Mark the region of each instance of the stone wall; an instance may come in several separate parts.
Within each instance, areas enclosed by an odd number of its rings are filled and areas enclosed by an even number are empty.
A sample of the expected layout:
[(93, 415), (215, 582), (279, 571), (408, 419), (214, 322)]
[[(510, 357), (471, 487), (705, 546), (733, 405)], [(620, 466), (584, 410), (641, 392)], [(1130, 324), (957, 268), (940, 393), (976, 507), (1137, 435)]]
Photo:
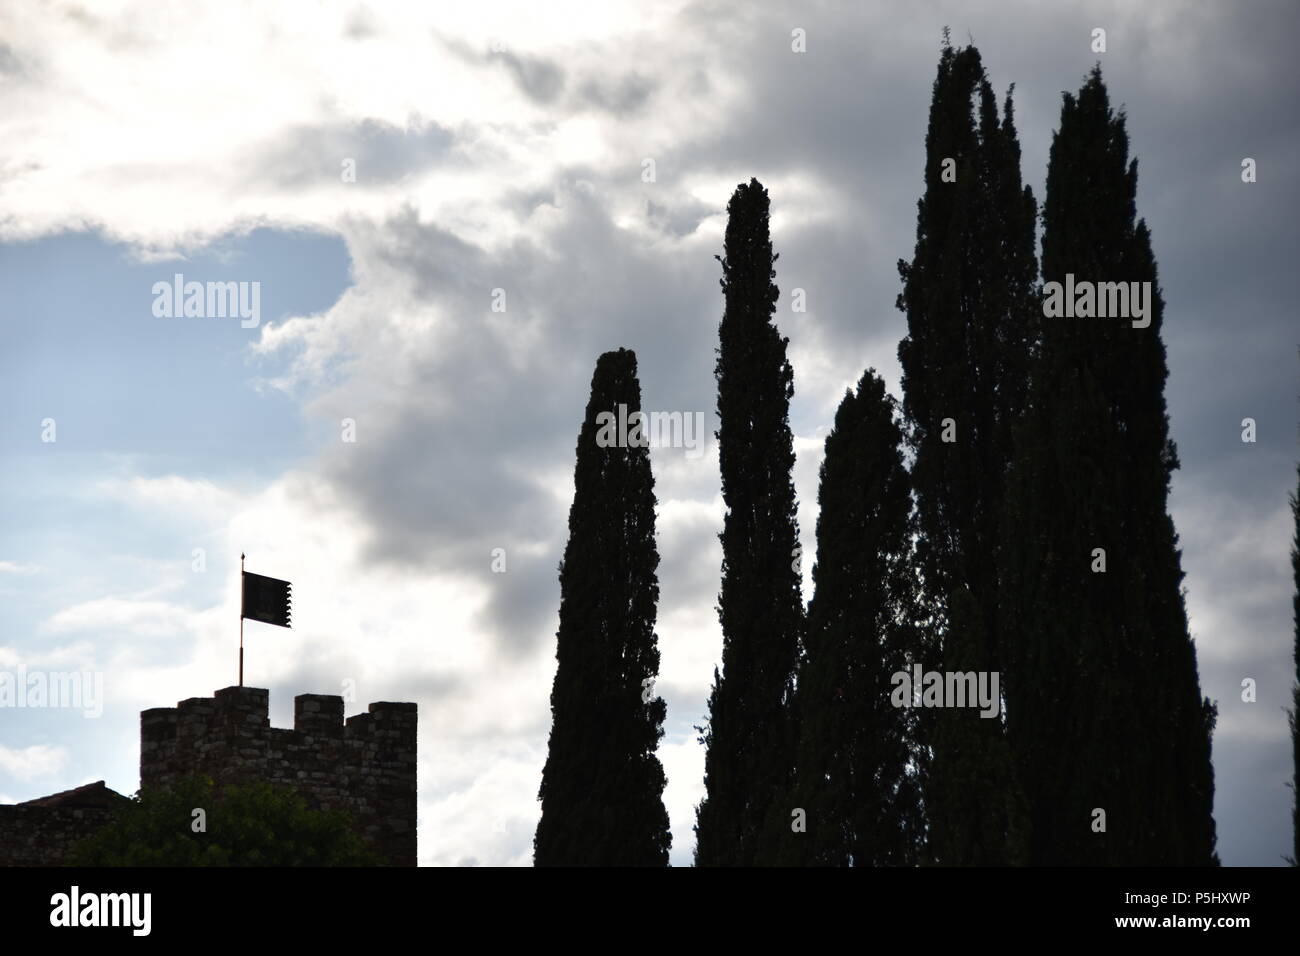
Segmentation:
[(203, 772), (220, 785), (261, 780), (295, 787), (313, 808), (344, 810), (351, 814), (363, 839), (391, 865), (414, 866), (417, 862), (416, 803), (417, 708), (415, 703), (372, 702), (367, 712), (344, 720), (342, 697), (325, 695), (297, 695), (293, 730), (269, 726), (267, 689), (227, 686), (210, 698), (190, 698), (171, 708), (155, 708), (141, 712), (141, 791), (167, 786), (190, 773)]
[(126, 802), (127, 798), (107, 788), (102, 781), (73, 790), (14, 805), (0, 805), (0, 866), (57, 866), (63, 864), (71, 847), (94, 833), (110, 820), (117, 804)]

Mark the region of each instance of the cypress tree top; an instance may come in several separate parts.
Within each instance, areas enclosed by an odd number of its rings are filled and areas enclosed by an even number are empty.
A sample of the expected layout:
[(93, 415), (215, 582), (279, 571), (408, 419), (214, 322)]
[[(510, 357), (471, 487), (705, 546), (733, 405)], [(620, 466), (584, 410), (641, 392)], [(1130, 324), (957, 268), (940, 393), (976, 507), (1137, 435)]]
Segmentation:
[(1137, 329), (1125, 318), (1044, 317), (1041, 361), (1033, 377), (1029, 412), (1019, 433), (1006, 510), (1003, 617), (1015, 636), (1009, 643), (1008, 728), (1032, 812), (1033, 862), (1054, 865), (1205, 865), (1216, 861), (1210, 740), (1216, 708), (1201, 697), (1183, 598), (1178, 540), (1167, 507), (1168, 486), (1178, 456), (1168, 434), (1163, 309), (1148, 229), (1136, 216), (1137, 163), (1129, 161), (1125, 117), (1111, 110), (1099, 69), (1094, 69), (1078, 95), (1064, 94), (1060, 128), (1053, 139), (1044, 208), (1043, 269), (1045, 281), (1150, 282), (1150, 325)]
[(791, 472), (795, 458), (787, 411), (793, 391), (793, 374), (786, 356), (787, 341), (771, 322), (776, 300), (767, 192), (757, 180), (738, 186), (728, 206), (721, 284), (725, 300), (717, 363), (720, 462), (722, 491), (727, 510), (722, 534), (723, 564), (718, 610), (723, 633), (722, 674), (716, 674), (709, 705), (709, 726), (700, 739), (706, 744), (705, 797), (698, 809), (696, 862), (701, 865), (747, 865), (775, 858), (778, 848), (771, 820), (777, 795), (786, 793), (792, 776), (795, 730), (790, 708), (803, 616), (797, 545), (796, 504)]
[(807, 654), (800, 670), (797, 698), (801, 736), (797, 757), (797, 784), (789, 805), (806, 811), (806, 833), (790, 832), (783, 862), (824, 865), (906, 865), (915, 861), (920, 828), (919, 801), (912, 763), (910, 711), (891, 706), (892, 675), (906, 667), (910, 638), (909, 616), (912, 592), (909, 483), (901, 452), (902, 434), (883, 381), (869, 369), (839, 405), (820, 472), (815, 593), (808, 612)]
[(645, 694), (660, 665), (655, 628), (658, 594), (653, 481), (647, 446), (633, 443), (605, 445), (598, 438), (603, 415), (618, 416), (621, 403), (630, 418), (641, 410), (635, 353), (621, 349), (601, 355), (593, 375), (591, 394), (577, 444), (574, 498), (569, 517), (569, 539), (560, 571), (561, 596), (556, 673), (551, 699), (553, 722), (540, 792), (542, 811), (534, 843), (536, 865), (666, 865), (671, 838), (661, 796), (666, 780), (655, 750), (663, 734), (664, 700)]
[[(916, 559), (922, 585), (916, 618), (925, 644), (918, 657), (927, 667), (952, 671), (1001, 672), (1004, 641), (998, 619), (998, 581), (1001, 557), (999, 526), (1013, 426), (1024, 412), (1037, 318), (1036, 262), (1034, 254), (1035, 200), (1019, 174), (1020, 153), (1010, 93), (1001, 118), (978, 49), (944, 47), (934, 84), (926, 140), (925, 191), (919, 203), (913, 260), (898, 262), (903, 286), (896, 305), (907, 314), (907, 335), (899, 345), (905, 419), (914, 456), (911, 477), (916, 500)], [(964, 710), (926, 713), (920, 724), (929, 752), (925, 783), (931, 857), (945, 863), (997, 865), (1019, 859), (1019, 802), (1001, 725)]]

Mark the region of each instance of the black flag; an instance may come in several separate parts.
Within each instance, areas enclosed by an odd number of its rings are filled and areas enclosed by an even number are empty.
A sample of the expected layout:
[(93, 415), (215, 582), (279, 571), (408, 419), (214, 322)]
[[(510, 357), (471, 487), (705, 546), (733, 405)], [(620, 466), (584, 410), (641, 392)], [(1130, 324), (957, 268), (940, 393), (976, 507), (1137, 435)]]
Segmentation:
[(285, 581), (244, 571), (243, 576), (242, 603), (241, 617), (288, 628), (290, 627), (291, 584)]

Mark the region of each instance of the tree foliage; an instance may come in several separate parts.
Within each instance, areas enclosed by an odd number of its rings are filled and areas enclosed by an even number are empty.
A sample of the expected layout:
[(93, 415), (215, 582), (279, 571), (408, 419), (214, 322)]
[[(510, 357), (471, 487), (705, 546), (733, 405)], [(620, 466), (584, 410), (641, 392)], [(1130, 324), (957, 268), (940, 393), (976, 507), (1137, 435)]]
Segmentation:
[[(1076, 95), (1064, 94), (1060, 126), (1053, 139), (1044, 208), (1043, 275), (1045, 281), (1150, 282), (1150, 326), (1136, 329), (1127, 318), (1046, 318), (1024, 426), (1019, 432), (1006, 505), (1002, 620), (1007, 633), (1009, 733), (1032, 815), (1032, 863), (1055, 865), (1205, 865), (1216, 861), (1210, 740), (1216, 709), (1199, 692), (1195, 649), (1188, 630), (1177, 536), (1167, 509), (1168, 486), (1179, 459), (1168, 433), (1163, 308), (1148, 229), (1136, 216), (1137, 161), (1129, 162), (1125, 116), (1112, 112), (1099, 68)], [(1098, 810), (1105, 812), (1106, 831), (1097, 830)]]
[[(590, 398), (577, 443), (574, 497), (569, 518), (569, 539), (560, 569), (561, 598), (556, 656), (557, 666), (551, 698), (552, 728), (539, 796), (543, 807), (534, 842), (535, 865), (667, 866), (671, 837), (661, 795), (667, 781), (656, 751), (666, 713), (665, 701), (651, 693), (660, 658), (655, 631), (658, 595), (654, 484), (644, 430), (635, 425), (642, 406), (634, 352), (621, 349), (600, 355), (593, 375)], [(625, 434), (618, 435), (620, 421), (629, 423)]]
[(789, 793), (798, 731), (791, 706), (803, 624), (795, 493), (791, 474), (795, 458), (787, 411), (793, 392), (793, 373), (786, 356), (787, 344), (771, 320), (777, 299), (767, 191), (756, 179), (737, 187), (728, 205), (721, 284), (725, 301), (717, 360), (720, 471), (726, 513), (721, 537), (723, 556), (718, 612), (723, 636), (722, 671), (716, 671), (702, 743), (706, 744), (705, 795), (697, 810), (695, 862), (700, 865), (747, 865), (773, 861), (779, 853), (779, 835), (788, 829), (790, 808), (779, 803)]
[[(342, 811), (313, 810), (294, 789), (258, 782), (217, 788), (210, 778), (196, 775), (184, 778), (171, 788), (140, 792), (119, 810), (112, 821), (72, 850), (70, 865), (139, 867), (146, 866), (188, 867), (195, 866), (368, 866), (382, 863), (354, 831), (350, 816)], [(205, 832), (195, 832), (195, 809), (203, 809)]]
[(796, 696), (801, 733), (792, 806), (805, 810), (807, 832), (787, 834), (783, 863), (815, 865), (907, 865), (915, 862), (921, 837), (919, 793), (913, 746), (913, 711), (891, 704), (892, 675), (909, 667), (914, 638), (911, 620), (915, 588), (911, 565), (909, 478), (901, 456), (902, 431), (895, 419), (895, 403), (874, 371), (869, 369), (839, 405), (820, 471), (814, 596), (809, 606), (805, 658), (801, 666)]
[[(1011, 446), (1011, 426), (1023, 413), (1037, 324), (1036, 260), (1034, 254), (1035, 199), (1021, 180), (1019, 147), (1010, 92), (1000, 113), (977, 49), (944, 47), (934, 85), (926, 143), (925, 192), (918, 204), (917, 240), (912, 261), (898, 263), (903, 286), (897, 305), (907, 316), (907, 334), (899, 348), (917, 518), (916, 562), (922, 585), (917, 617), (923, 643), (918, 656), (928, 670), (1001, 672), (1003, 650), (998, 617), (999, 523)], [(999, 864), (1020, 860), (1023, 846), (1022, 804), (1001, 721), (962, 708), (925, 711), (921, 729), (926, 745), (925, 784), (930, 860), (951, 864)]]

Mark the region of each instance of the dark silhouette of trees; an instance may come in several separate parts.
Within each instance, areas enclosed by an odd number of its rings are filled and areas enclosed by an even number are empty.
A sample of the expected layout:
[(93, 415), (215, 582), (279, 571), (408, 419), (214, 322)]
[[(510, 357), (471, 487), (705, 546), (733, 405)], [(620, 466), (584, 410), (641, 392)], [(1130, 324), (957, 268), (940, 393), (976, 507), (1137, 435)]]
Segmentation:
[[(899, 348), (904, 396), (903, 408), (914, 458), (912, 477), (917, 515), (916, 559), (922, 587), (916, 622), (925, 639), (918, 659), (928, 670), (1001, 672), (1002, 656), (998, 614), (999, 525), (1013, 424), (1023, 412), (1038, 313), (1034, 248), (1035, 199), (1021, 181), (1019, 148), (1010, 93), (1000, 116), (977, 49), (944, 47), (934, 85), (926, 143), (925, 192), (918, 204), (917, 240), (912, 261), (898, 263), (903, 286), (896, 305), (907, 314), (908, 331)], [(922, 710), (922, 735), (927, 748), (925, 795), (931, 860), (948, 864), (1003, 864), (1024, 859), (1023, 810), (1001, 719), (982, 717), (976, 708)]]
[[(648, 435), (635, 424), (642, 405), (634, 352), (621, 349), (601, 355), (595, 368), (585, 418), (577, 441), (574, 498), (569, 517), (569, 538), (560, 570), (561, 597), (556, 672), (551, 698), (553, 721), (539, 797), (543, 807), (534, 842), (535, 865), (667, 865), (671, 838), (662, 797), (666, 779), (656, 751), (666, 713), (665, 702), (652, 694), (660, 659), (655, 630), (658, 595), (654, 484), (649, 460)], [(631, 423), (624, 436), (603, 415)]]
[[(930, 109), (914, 257), (898, 263), (908, 332), (899, 347), (903, 394), (901, 410), (872, 369), (847, 393), (836, 414), (820, 475), (814, 599), (803, 612), (789, 411), (794, 376), (773, 317), (777, 299), (767, 191), (756, 179), (737, 187), (728, 205), (721, 283), (725, 301), (716, 366), (724, 524), (719, 616), (724, 642), (700, 739), (705, 746), (705, 794), (696, 811), (696, 865), (1216, 865), (1211, 742), (1217, 708), (1201, 694), (1183, 595), (1180, 549), (1167, 504), (1171, 477), (1179, 462), (1167, 423), (1163, 308), (1149, 230), (1136, 216), (1136, 161), (1129, 162), (1125, 116), (1113, 112), (1098, 68), (1077, 95), (1065, 94), (1043, 202), (1042, 290), (1036, 248), (1037, 202), (1022, 178), (1011, 91), (999, 106), (976, 48), (953, 49), (945, 34)], [(669, 840), (658, 746), (664, 703), (640, 695), (658, 669), (653, 481), (645, 449), (599, 445), (599, 413), (640, 410), (634, 355), (623, 350), (600, 357), (579, 442), (569, 545), (564, 560), (551, 737), (535, 849), (536, 863), (666, 863)], [(979, 688), (999, 687), (996, 716), (977, 703), (896, 707), (894, 675), (916, 665), (924, 672), (975, 674)], [(1074, 282), (1106, 285), (1121, 314), (1063, 317), (1045, 307)], [(1300, 489), (1293, 499), (1297, 670), (1290, 729), (1300, 770)]]
[[(1296, 493), (1290, 498), (1295, 526), (1291, 556), (1295, 589), (1293, 601), (1295, 680), (1292, 691), (1293, 705), (1289, 716), (1293, 741), (1293, 854), (1290, 860), (1293, 866), (1300, 865), (1300, 481)], [(1300, 467), (1296, 471), (1300, 476)]]
[(847, 391), (826, 441), (820, 474), (814, 597), (809, 605), (805, 655), (795, 697), (801, 733), (792, 806), (805, 811), (806, 833), (788, 832), (782, 863), (814, 865), (907, 865), (915, 862), (921, 834), (918, 782), (913, 767), (912, 710), (891, 705), (892, 675), (909, 667), (914, 580), (910, 566), (911, 508), (909, 478), (901, 456), (902, 431), (894, 416), (895, 404), (874, 370), (866, 371), (855, 392)]
[(716, 672), (702, 741), (706, 744), (705, 795), (697, 809), (697, 865), (748, 865), (772, 861), (779, 851), (780, 834), (789, 829), (791, 808), (779, 804), (789, 793), (797, 731), (791, 706), (803, 621), (795, 495), (791, 474), (795, 458), (787, 411), (793, 391), (793, 373), (786, 356), (787, 343), (772, 322), (776, 299), (767, 191), (756, 179), (737, 187), (729, 203), (721, 282), (725, 298), (717, 362), (720, 470), (726, 513), (722, 538), (723, 558), (719, 613), (723, 636), (722, 671)]
[(1032, 819), (1031, 863), (1052, 865), (1204, 865), (1216, 862), (1210, 739), (1217, 711), (1199, 692), (1195, 648), (1188, 632), (1177, 536), (1167, 510), (1168, 483), (1179, 462), (1169, 432), (1164, 393), (1167, 370), (1162, 340), (1163, 308), (1147, 226), (1135, 219), (1136, 161), (1129, 162), (1125, 117), (1112, 112), (1099, 68), (1094, 70), (1077, 96), (1065, 94), (1048, 170), (1042, 258), (1044, 281), (1150, 282), (1150, 327), (1136, 329), (1128, 318), (1046, 317), (1024, 427), (1019, 432), (1006, 502), (1002, 622), (1007, 632), (1009, 734)]

